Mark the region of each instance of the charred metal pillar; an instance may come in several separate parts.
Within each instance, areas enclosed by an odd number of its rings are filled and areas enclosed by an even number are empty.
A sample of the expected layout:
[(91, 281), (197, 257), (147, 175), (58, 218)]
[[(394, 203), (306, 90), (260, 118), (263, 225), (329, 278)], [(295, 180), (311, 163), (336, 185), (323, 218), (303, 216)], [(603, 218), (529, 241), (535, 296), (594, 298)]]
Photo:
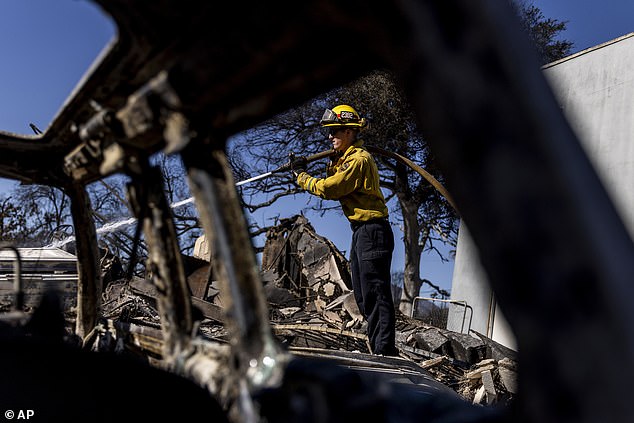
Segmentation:
[(83, 185), (72, 184), (64, 189), (71, 199), (71, 210), (75, 232), (78, 277), (77, 298), (76, 335), (84, 338), (95, 326), (101, 311), (101, 303), (102, 281), (99, 266), (99, 255), (96, 231), (92, 217), (90, 199)]
[(192, 330), (191, 300), (171, 211), (163, 190), (163, 178), (160, 170), (143, 163), (141, 173), (132, 175), (132, 181), (128, 186), (131, 205), (140, 225), (142, 225), (149, 253), (147, 264), (147, 270), (159, 294), (157, 298), (164, 338), (163, 351), (163, 359), (170, 365), (179, 354), (189, 349)]
[[(535, 53), (508, 3), (494, 0), (473, 1), (465, 0), (398, 0), (401, 17), (392, 20), (398, 22), (384, 38), (392, 47), (393, 66), (409, 95), (423, 130), (471, 234), (498, 301), (518, 340), (519, 364), (519, 392), (513, 421), (564, 422), (633, 421), (634, 404), (629, 393), (629, 381), (634, 374), (634, 310), (631, 306), (634, 244), (542, 74)], [(386, 7), (383, 23), (391, 22)], [(408, 43), (402, 43), (404, 34), (409, 34)]]
[(211, 145), (209, 141), (190, 143), (182, 154), (188, 174), (191, 190), (194, 195), (202, 224), (211, 246), (211, 261), (214, 265), (214, 273), (218, 278), (225, 296), (227, 317), (227, 325), (231, 333), (232, 346), (239, 371), (243, 371), (252, 386), (261, 386), (270, 383), (278, 376), (281, 349), (274, 337), (269, 321), (268, 309), (244, 214), (241, 208), (233, 177), (224, 151)]

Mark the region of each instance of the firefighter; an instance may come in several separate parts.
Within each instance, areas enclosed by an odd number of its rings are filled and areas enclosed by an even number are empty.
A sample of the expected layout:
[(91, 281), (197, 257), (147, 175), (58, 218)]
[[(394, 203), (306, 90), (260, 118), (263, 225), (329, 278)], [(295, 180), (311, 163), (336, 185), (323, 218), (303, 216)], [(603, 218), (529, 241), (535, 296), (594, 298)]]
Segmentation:
[(371, 155), (363, 147), (363, 142), (357, 135), (366, 125), (366, 120), (360, 117), (356, 110), (349, 105), (342, 104), (324, 112), (320, 125), (328, 129), (328, 136), (333, 148), (342, 154), (330, 163), (324, 179), (314, 177), (308, 174), (302, 166), (294, 169), (299, 187), (326, 200), (338, 200), (350, 224), (352, 231), (352, 239), (350, 257), (353, 291), (356, 302), (367, 323), (367, 331), (372, 353), (389, 356), (399, 355), (395, 345), (395, 311), (391, 290), (391, 263), (394, 246), (394, 238), (388, 218), (388, 209), (379, 185), (379, 176), (377, 167)]

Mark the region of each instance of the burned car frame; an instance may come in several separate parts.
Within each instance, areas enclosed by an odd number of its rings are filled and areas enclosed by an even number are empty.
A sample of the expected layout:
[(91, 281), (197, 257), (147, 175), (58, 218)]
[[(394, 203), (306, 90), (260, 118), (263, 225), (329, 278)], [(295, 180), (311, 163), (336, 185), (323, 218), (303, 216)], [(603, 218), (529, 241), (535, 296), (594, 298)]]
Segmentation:
[[(130, 176), (130, 198), (150, 251), (149, 261), (162, 319), (162, 367), (193, 380), (215, 394), (232, 421), (291, 421), (295, 419), (341, 421), (354, 417), (380, 421), (415, 421), (447, 418), (456, 421), (486, 421), (505, 417), (512, 421), (626, 421), (634, 418), (634, 403), (628, 397), (628, 376), (633, 373), (634, 310), (628, 305), (634, 253), (632, 242), (541, 74), (535, 55), (507, 4), (494, 0), (401, 0), (376, 3), (309, 1), (294, 4), (292, 20), (265, 2), (221, 3), (203, 2), (95, 0), (117, 25), (118, 37), (63, 106), (45, 133), (31, 137), (0, 133), (0, 177), (59, 187), (71, 198), (76, 237), (79, 279), (75, 333), (84, 339), (99, 322), (101, 285), (96, 234), (85, 185), (116, 172)], [(245, 254), (252, 246), (224, 151), (227, 137), (378, 67), (392, 69), (414, 105), (419, 124), (439, 161), (462, 218), (469, 227), (502, 308), (517, 337), (520, 357), (520, 393), (513, 408), (494, 415), (444, 395), (373, 391), (320, 362), (305, 366), (277, 343), (271, 331), (254, 254)], [(193, 336), (192, 310), (170, 212), (157, 171), (149, 165), (149, 156), (159, 151), (181, 155), (205, 233), (211, 241), (216, 273), (228, 298), (225, 321), (233, 338), (226, 350), (211, 351)], [(355, 49), (329, 52), (327, 61), (321, 55), (323, 40), (331, 40), (335, 42), (354, 43)], [(589, 333), (611, 348), (588, 347), (583, 338)], [(294, 410), (293, 396), (309, 399), (310, 406)]]

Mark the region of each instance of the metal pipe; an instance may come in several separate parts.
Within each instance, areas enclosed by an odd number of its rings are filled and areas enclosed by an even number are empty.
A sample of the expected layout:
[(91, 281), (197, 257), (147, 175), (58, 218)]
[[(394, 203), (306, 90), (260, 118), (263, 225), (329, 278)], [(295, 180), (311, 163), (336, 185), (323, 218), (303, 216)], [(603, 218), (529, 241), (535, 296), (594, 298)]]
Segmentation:
[(493, 292), (491, 292), (490, 302), (489, 306), (486, 333), (487, 336), (492, 338), (493, 333), (493, 329), (495, 318), (495, 313), (496, 305), (495, 296)]

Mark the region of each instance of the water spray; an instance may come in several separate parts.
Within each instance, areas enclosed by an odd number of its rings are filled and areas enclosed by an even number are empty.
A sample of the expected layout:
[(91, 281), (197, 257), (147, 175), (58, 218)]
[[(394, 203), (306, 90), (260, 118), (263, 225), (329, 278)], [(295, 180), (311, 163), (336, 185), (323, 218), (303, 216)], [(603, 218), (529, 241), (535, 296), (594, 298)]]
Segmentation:
[[(334, 157), (342, 153), (332, 149), (307, 156), (296, 156), (291, 153), (288, 162), (273, 170), (238, 182), (234, 185), (239, 186), (269, 177), (274, 174), (289, 171), (296, 167), (304, 166), (308, 163), (325, 158)], [(457, 212), (456, 207), (448, 191), (430, 174), (422, 168), (403, 156), (374, 146), (367, 146), (366, 148), (369, 152), (394, 159), (406, 165), (418, 173), (428, 181), (447, 201)], [(137, 219), (133, 217), (106, 224), (96, 230), (97, 234), (105, 233), (114, 231), (122, 227), (129, 226), (136, 223)], [(67, 244), (75, 240), (74, 236), (69, 237), (52, 243), (44, 248), (58, 248)], [(192, 203), (195, 197), (189, 197), (189, 198), (173, 203), (169, 206), (173, 209)]]
[(281, 166), (269, 172), (264, 173), (236, 183), (236, 186), (240, 186), (257, 180), (263, 179), (277, 173), (289, 171), (296, 167), (325, 158), (332, 157), (340, 154), (337, 150), (331, 149), (322, 152), (307, 156), (295, 156), (293, 153), (289, 154), (289, 161)]

